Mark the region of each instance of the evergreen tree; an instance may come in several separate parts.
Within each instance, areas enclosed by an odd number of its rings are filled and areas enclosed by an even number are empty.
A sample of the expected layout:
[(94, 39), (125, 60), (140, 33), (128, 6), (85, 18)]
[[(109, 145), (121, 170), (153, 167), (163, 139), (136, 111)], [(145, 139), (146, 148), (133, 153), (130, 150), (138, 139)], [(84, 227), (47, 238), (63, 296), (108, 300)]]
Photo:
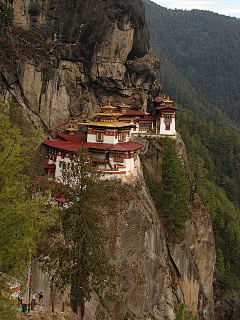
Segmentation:
[(22, 275), (26, 273), (26, 267), (35, 251), (36, 247), (36, 241), (39, 230), (37, 225), (38, 217), (41, 205), (40, 199), (33, 200), (29, 188), (29, 177), (26, 173), (28, 167), (31, 161), (31, 155), (38, 144), (35, 136), (28, 137), (24, 136), (21, 129), (11, 118), (10, 113), (14, 111), (19, 114), (19, 120), (21, 115), (16, 105), (11, 104), (7, 107), (0, 102), (0, 214), (0, 285), (1, 289), (0, 294), (0, 319), (10, 319), (14, 317), (16, 305), (11, 297), (11, 292), (10, 287), (15, 283), (21, 284)]
[(54, 276), (51, 280), (59, 287), (64, 290), (67, 284), (71, 285), (71, 296), (76, 302), (76, 310), (78, 319), (81, 319), (81, 315), (85, 300), (89, 300), (93, 290), (99, 292), (110, 282), (111, 284), (114, 276), (114, 268), (109, 264), (109, 260), (105, 248), (107, 238), (105, 226), (106, 226), (106, 205), (109, 200), (109, 190), (106, 182), (101, 179), (99, 175), (92, 166), (84, 150), (82, 150), (72, 159), (69, 168), (63, 167), (62, 195), (66, 201), (66, 205), (60, 209), (54, 227), (49, 231), (59, 239), (54, 246), (50, 247), (46, 253), (45, 266)]
[(221, 249), (217, 249), (216, 252), (216, 267), (220, 274), (223, 275), (224, 275), (225, 271), (224, 258), (224, 256)]
[(174, 140), (167, 137), (164, 142), (164, 149), (162, 157), (162, 163), (159, 164), (159, 170), (161, 170), (162, 179), (161, 183), (155, 183), (149, 180), (147, 181), (150, 192), (163, 219), (167, 234), (168, 239), (174, 241), (183, 234), (185, 227), (185, 223), (188, 217), (189, 195), (189, 185), (186, 172), (183, 166), (183, 162), (178, 153)]
[(180, 157), (176, 148), (175, 141), (170, 138), (165, 138), (165, 146), (163, 155), (162, 160), (161, 168), (162, 172), (162, 185), (161, 183), (162, 190), (159, 196), (159, 204), (162, 213), (164, 217), (164, 222), (166, 223), (172, 234), (170, 237), (174, 238), (178, 237), (182, 234), (185, 227), (185, 223), (187, 219), (187, 215), (189, 202), (189, 186), (187, 181), (186, 172), (183, 167), (183, 163)]
[(198, 315), (193, 316), (193, 317), (189, 315), (185, 312), (185, 307), (184, 303), (180, 303), (178, 311), (176, 314), (176, 316), (175, 320), (199, 320), (199, 319)]

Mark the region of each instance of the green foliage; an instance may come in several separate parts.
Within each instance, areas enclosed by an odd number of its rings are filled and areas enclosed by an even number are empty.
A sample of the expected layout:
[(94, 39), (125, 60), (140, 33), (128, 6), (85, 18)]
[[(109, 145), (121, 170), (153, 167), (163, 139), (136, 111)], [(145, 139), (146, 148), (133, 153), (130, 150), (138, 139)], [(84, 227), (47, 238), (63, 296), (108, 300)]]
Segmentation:
[(148, 186), (151, 194), (164, 221), (164, 224), (167, 230), (167, 236), (169, 240), (176, 240), (184, 233), (185, 225), (188, 216), (189, 194), (189, 187), (186, 175), (186, 171), (183, 167), (182, 159), (180, 157), (176, 148), (175, 141), (170, 138), (165, 138), (164, 151), (162, 157), (162, 162), (159, 166), (159, 170), (161, 170), (162, 178), (161, 183), (155, 183), (148, 180)]
[(150, 33), (150, 41), (154, 50), (160, 59), (161, 63), (160, 80), (165, 93), (169, 95), (176, 101), (208, 121), (213, 120), (215, 124), (223, 124), (228, 119), (239, 126), (240, 122), (239, 107), (240, 95), (239, 90), (240, 66), (238, 62), (240, 58), (239, 44), (240, 38), (239, 30), (240, 26), (240, 20), (235, 18), (227, 17), (209, 11), (195, 10), (188, 11), (184, 10), (173, 10), (164, 8), (150, 1), (145, 3), (145, 11)]
[(212, 219), (217, 251), (217, 265), (221, 274), (220, 281), (225, 289), (233, 288), (240, 293), (240, 272), (239, 268), (240, 250), (240, 210), (240, 168), (239, 163), (240, 148), (239, 129), (240, 122), (239, 105), (240, 97), (239, 90), (240, 68), (239, 62), (240, 20), (204, 11), (194, 10), (188, 11), (167, 9), (150, 2), (145, 2), (146, 16), (150, 32), (150, 41), (161, 62), (160, 81), (166, 94), (179, 103), (176, 120), (178, 130), (181, 134), (186, 146), (191, 168), (191, 198), (194, 198), (195, 193), (199, 193)]
[(9, 7), (7, 7), (5, 6), (3, 10), (3, 17), (7, 25), (12, 26), (13, 24), (13, 17), (14, 19), (13, 9)]
[(180, 303), (178, 311), (176, 315), (176, 316), (175, 320), (197, 320), (199, 319), (198, 315), (193, 316), (193, 317), (189, 315), (185, 312), (185, 307), (184, 303)]
[[(218, 248), (216, 251), (216, 267), (220, 274), (223, 275), (224, 275), (225, 271), (224, 258), (224, 256), (221, 249)], [(230, 269), (230, 265), (229, 263), (229, 267)]]
[(55, 275), (51, 280), (64, 291), (67, 285), (71, 285), (71, 296), (76, 300), (78, 313), (79, 307), (83, 305), (85, 301), (90, 299), (93, 290), (99, 293), (107, 287), (114, 284), (115, 270), (109, 263), (109, 258), (105, 249), (107, 239), (106, 220), (107, 203), (109, 202), (111, 185), (107, 182), (103, 180), (91, 165), (84, 150), (78, 153), (77, 157), (72, 157), (69, 170), (65, 166), (62, 172), (63, 178), (61, 195), (66, 199), (67, 204), (60, 209), (55, 223), (49, 231), (52, 236), (59, 239), (54, 246), (50, 247), (44, 244), (44, 248), (49, 247), (45, 252), (45, 268)]
[[(190, 163), (192, 179), (192, 197), (195, 192), (199, 193), (212, 219), (217, 251), (217, 264), (221, 277), (221, 281), (225, 289), (232, 288), (239, 292), (240, 290), (239, 282), (240, 278), (239, 266), (240, 252), (240, 213), (239, 209), (240, 205), (239, 200), (240, 180), (239, 182), (240, 172), (239, 162), (240, 146), (239, 133), (229, 129), (216, 127), (212, 122), (207, 123), (197, 117), (191, 112), (187, 110), (180, 110), (179, 124), (181, 134), (186, 146)], [(232, 277), (228, 277), (231, 270)]]
[(129, 308), (128, 308), (125, 314), (124, 320), (131, 320), (132, 318), (132, 313)]
[(21, 128), (11, 118), (10, 114), (14, 111), (19, 114), (19, 119), (22, 115), (17, 106), (12, 103), (8, 107), (0, 102), (0, 213), (0, 228), (1, 232), (0, 237), (0, 285), (2, 290), (0, 292), (0, 319), (10, 319), (14, 316), (15, 308), (14, 301), (10, 301), (11, 293), (10, 288), (13, 283), (21, 284), (21, 275), (25, 273), (25, 269), (36, 249), (36, 241), (39, 234), (38, 221), (41, 204), (40, 199), (34, 200), (29, 190), (29, 176), (27, 173), (29, 165), (34, 165), (31, 161), (31, 154), (37, 145), (37, 138), (33, 136), (27, 137), (22, 134)]

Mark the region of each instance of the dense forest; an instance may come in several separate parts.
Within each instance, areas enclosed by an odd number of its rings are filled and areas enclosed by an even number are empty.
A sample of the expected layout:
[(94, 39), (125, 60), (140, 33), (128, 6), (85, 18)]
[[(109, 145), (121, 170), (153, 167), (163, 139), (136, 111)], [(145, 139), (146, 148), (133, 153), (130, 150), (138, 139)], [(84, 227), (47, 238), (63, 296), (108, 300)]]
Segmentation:
[[(157, 5), (150, 1), (145, 1), (146, 17), (150, 32), (151, 43), (162, 64), (160, 79), (165, 91), (173, 89), (166, 73), (170, 72), (169, 77), (175, 77), (173, 73), (177, 70), (185, 82), (185, 87), (189, 82), (198, 100), (206, 105), (210, 108), (216, 106), (221, 110), (225, 117), (229, 117), (235, 124), (240, 125), (239, 103), (240, 89), (240, 67), (239, 63), (240, 45), (240, 19), (228, 17), (207, 11), (195, 10), (188, 11), (180, 10), (170, 10)], [(179, 102), (178, 94), (181, 94), (182, 88), (175, 83), (174, 88), (176, 92), (170, 92), (173, 99)], [(173, 67), (169, 69), (169, 63)], [(191, 109), (190, 104), (187, 108)]]
[(190, 11), (176, 10), (170, 10), (157, 5), (150, 1), (145, 1), (146, 15), (150, 32), (150, 41), (161, 62), (160, 81), (162, 85), (164, 94), (169, 95), (172, 100), (176, 101), (179, 108), (177, 115), (177, 131), (181, 134), (186, 146), (190, 162), (192, 190), (199, 193), (212, 219), (217, 251), (217, 268), (221, 275), (220, 280), (225, 288), (233, 288), (240, 293), (240, 272), (239, 268), (240, 258), (240, 138), (239, 130), (240, 126), (239, 102), (240, 98), (240, 67), (239, 63), (240, 55), (240, 20), (205, 11), (195, 10)]

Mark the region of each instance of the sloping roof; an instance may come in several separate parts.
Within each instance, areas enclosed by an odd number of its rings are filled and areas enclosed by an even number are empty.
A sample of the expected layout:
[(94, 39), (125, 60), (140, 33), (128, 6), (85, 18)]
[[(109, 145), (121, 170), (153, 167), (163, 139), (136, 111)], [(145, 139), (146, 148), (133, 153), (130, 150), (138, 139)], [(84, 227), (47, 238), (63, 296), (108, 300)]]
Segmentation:
[(56, 165), (54, 164), (43, 164), (42, 166), (46, 169), (55, 169), (56, 167)]
[(58, 197), (60, 198), (54, 198), (54, 200), (59, 202), (64, 203), (69, 202), (69, 199), (66, 199), (62, 197)]
[(85, 144), (85, 147), (90, 149), (91, 148), (103, 150), (106, 150), (110, 148), (113, 144), (103, 143), (95, 143), (89, 142)]
[(125, 142), (116, 144), (109, 148), (109, 150), (122, 151), (133, 151), (141, 148), (142, 146), (143, 148), (143, 145), (129, 141), (127, 142)]
[(148, 113), (146, 113), (142, 111), (133, 110), (129, 110), (122, 116), (144, 116)]
[(152, 101), (158, 102), (162, 102), (166, 100), (166, 99), (161, 97), (157, 97)]
[(86, 140), (87, 137), (86, 134), (82, 133), (77, 133), (73, 135), (70, 135), (66, 133), (58, 133), (57, 135), (63, 139), (67, 141), (83, 140)]
[(150, 121), (156, 121), (157, 118), (153, 116), (147, 116), (149, 117), (141, 118), (138, 120), (139, 122)]
[(42, 142), (44, 143), (43, 144), (51, 147), (63, 150), (72, 151), (76, 152), (77, 151), (80, 149), (84, 148), (87, 142), (84, 140), (69, 141), (59, 140), (53, 140), (55, 141), (50, 140), (46, 140)]
[(161, 105), (157, 107), (156, 106), (155, 110), (168, 111), (172, 111), (173, 112), (178, 110), (179, 109), (170, 105), (165, 105), (161, 106)]

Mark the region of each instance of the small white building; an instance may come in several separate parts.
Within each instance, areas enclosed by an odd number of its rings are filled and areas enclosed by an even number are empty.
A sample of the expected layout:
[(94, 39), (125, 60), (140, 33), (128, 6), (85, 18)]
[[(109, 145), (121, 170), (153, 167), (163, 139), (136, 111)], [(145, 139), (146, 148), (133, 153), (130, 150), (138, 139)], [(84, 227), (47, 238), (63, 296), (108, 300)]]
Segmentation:
[(175, 112), (179, 109), (177, 108), (172, 106), (173, 101), (169, 100), (169, 98), (167, 99), (159, 97), (156, 97), (154, 101), (155, 105), (157, 105), (155, 109), (155, 111), (157, 115), (156, 129), (156, 133), (162, 135), (167, 135), (172, 136), (176, 135), (175, 122)]

